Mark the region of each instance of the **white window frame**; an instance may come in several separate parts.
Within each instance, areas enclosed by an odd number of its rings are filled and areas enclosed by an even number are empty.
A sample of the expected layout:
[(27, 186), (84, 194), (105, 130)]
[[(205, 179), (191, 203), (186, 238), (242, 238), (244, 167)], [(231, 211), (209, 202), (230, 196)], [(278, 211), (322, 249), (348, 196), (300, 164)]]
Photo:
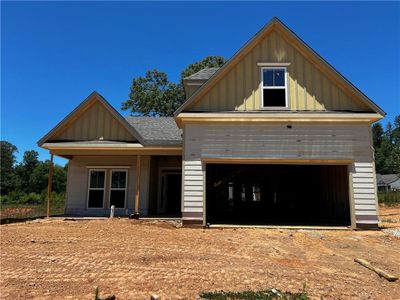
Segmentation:
[[(105, 198), (106, 190), (106, 182), (107, 174), (106, 169), (92, 168), (94, 169), (88, 169), (88, 182), (87, 195), (86, 208), (89, 209), (104, 209)], [(89, 200), (90, 190), (103, 190), (103, 198), (102, 207), (89, 207)], [(104, 184), (103, 188), (92, 188), (90, 187), (91, 173), (93, 171), (100, 171), (104, 172)]]
[[(261, 109), (266, 110), (288, 110), (289, 108), (288, 93), (288, 79), (287, 81), (288, 76), (287, 71), (287, 67), (285, 66), (281, 66), (278, 65), (274, 66), (269, 66), (261, 67), (261, 79), (260, 83), (261, 95)], [(285, 90), (285, 106), (280, 107), (274, 106), (264, 106), (264, 89), (282, 89), (284, 88)], [(277, 69), (283, 69), (284, 71), (284, 87), (277, 86), (269, 87), (264, 86), (264, 80), (263, 76), (264, 70), (274, 70)]]
[[(126, 207), (127, 192), (128, 182), (128, 169), (124, 168), (125, 169), (119, 168), (121, 169), (110, 169), (109, 180), (109, 208), (111, 208), (111, 192), (115, 190), (123, 190), (125, 191), (124, 200), (124, 206), (122, 207), (116, 207), (116, 209), (125, 209)], [(124, 172), (126, 173), (125, 188), (112, 188), (112, 174), (114, 171), (117, 172)]]

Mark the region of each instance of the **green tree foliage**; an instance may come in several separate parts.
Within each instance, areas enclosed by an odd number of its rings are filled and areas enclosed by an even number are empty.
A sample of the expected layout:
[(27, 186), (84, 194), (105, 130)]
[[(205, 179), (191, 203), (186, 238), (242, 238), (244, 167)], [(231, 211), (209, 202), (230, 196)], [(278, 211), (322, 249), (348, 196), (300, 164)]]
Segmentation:
[(384, 132), (382, 125), (379, 123), (375, 123), (372, 128), (373, 142), (375, 147), (380, 147), (382, 142), (382, 139)]
[(220, 67), (225, 63), (225, 59), (221, 56), (209, 56), (199, 61), (189, 65), (186, 69), (181, 72), (181, 80), (185, 79), (184, 78), (196, 73), (205, 68), (210, 68), (215, 67), (219, 68)]
[(391, 174), (393, 173), (400, 174), (400, 115), (396, 116), (393, 124), (389, 122), (386, 126), (384, 131), (382, 125), (378, 123), (373, 125), (373, 140), (375, 151), (375, 156), (376, 172), (382, 174)]
[(159, 115), (163, 116), (168, 115), (172, 115), (175, 110), (181, 105), (184, 98), (183, 87), (179, 84), (174, 83), (169, 81), (166, 73), (155, 70), (147, 71), (145, 77), (138, 77), (133, 80), (128, 100), (122, 103), (122, 110), (131, 110), (132, 113), (139, 113), (145, 115)]
[(18, 151), (16, 146), (6, 141), (0, 141), (1, 145), (1, 163), (0, 194), (3, 195), (7, 194), (11, 191), (15, 189), (16, 181), (16, 176), (14, 168), (16, 161), (15, 155)]
[[(27, 195), (32, 194), (40, 194), (47, 190), (48, 181), (49, 167), (50, 161), (40, 161), (38, 158), (38, 152), (33, 150), (27, 151), (24, 152), (22, 163), (16, 164), (15, 154), (19, 151), (16, 146), (6, 141), (1, 141), (1, 196), (12, 194), (13, 199), (22, 198)], [(53, 170), (52, 191), (58, 193), (64, 193), (66, 188), (67, 166), (63, 167), (58, 165), (54, 165)]]
[(29, 192), (31, 191), (30, 182), (30, 178), (33, 173), (35, 169), (39, 164), (38, 156), (38, 152), (34, 150), (29, 150), (31, 151), (25, 151), (23, 156), (23, 160), (22, 163), (16, 166), (17, 181), (18, 189), (21, 191), (25, 192)]
[[(44, 162), (40, 162), (33, 172), (30, 178), (29, 183), (30, 188), (32, 192), (40, 193), (47, 188), (48, 182), (49, 166), (50, 162), (48, 160)], [(53, 169), (52, 186), (52, 191), (59, 193), (64, 192), (66, 187), (66, 175), (67, 177), (66, 167), (62, 167), (58, 165), (54, 165)]]
[(191, 75), (207, 67), (219, 67), (223, 65), (225, 61), (223, 57), (217, 56), (210, 56), (190, 65), (181, 72), (181, 79), (179, 83), (170, 82), (167, 75), (167, 73), (156, 70), (148, 70), (144, 77), (138, 77), (133, 79), (128, 100), (122, 102), (122, 110), (129, 110), (132, 114), (137, 113), (148, 116), (171, 116), (178, 107), (184, 102), (186, 98), (182, 80), (183, 78)]

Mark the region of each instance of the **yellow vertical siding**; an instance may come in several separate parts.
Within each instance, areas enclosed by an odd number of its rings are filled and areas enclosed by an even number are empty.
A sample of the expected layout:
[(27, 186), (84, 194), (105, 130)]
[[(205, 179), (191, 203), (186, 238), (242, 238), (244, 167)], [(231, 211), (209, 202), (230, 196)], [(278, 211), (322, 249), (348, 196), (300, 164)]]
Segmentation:
[(290, 62), (288, 69), (288, 96), (290, 110), (325, 111), (345, 110), (354, 111), (370, 111), (366, 104), (351, 97), (348, 92), (343, 90), (332, 82), (307, 58), (300, 53), (298, 49), (288, 42), (286, 38), (282, 36), (278, 32), (273, 30), (248, 53), (218, 82), (204, 96), (191, 106), (189, 110), (194, 111), (249, 111), (260, 110), (261, 102), (260, 79), (260, 67), (256, 63), (263, 62)]
[(101, 103), (97, 102), (92, 105), (81, 115), (56, 136), (52, 139), (57, 140), (68, 140), (72, 141), (89, 140), (97, 140), (102, 137), (105, 140), (128, 141), (135, 141), (131, 134), (121, 125)]

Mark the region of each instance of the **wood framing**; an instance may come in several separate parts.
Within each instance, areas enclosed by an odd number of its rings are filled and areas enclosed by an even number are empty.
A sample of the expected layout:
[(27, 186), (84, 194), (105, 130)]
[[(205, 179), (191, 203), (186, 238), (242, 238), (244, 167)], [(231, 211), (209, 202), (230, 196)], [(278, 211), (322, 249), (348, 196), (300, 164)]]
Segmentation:
[(140, 192), (140, 184), (141, 166), (141, 157), (139, 154), (137, 157), (136, 171), (135, 196), (135, 206), (134, 215), (139, 215), (139, 210)]
[(50, 154), (49, 171), (48, 179), (47, 198), (47, 217), (49, 218), (51, 215), (51, 208), (52, 190), (52, 186), (53, 168), (53, 153)]

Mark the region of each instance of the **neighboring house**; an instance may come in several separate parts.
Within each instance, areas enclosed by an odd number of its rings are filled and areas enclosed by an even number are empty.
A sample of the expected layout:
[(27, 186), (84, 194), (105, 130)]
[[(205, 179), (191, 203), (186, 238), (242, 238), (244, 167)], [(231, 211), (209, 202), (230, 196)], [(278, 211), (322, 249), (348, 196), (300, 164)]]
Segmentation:
[(134, 212), (144, 216), (149, 215), (180, 216), (185, 224), (229, 224), (328, 225), (350, 225), (354, 228), (376, 227), (378, 223), (375, 170), (371, 138), (371, 124), (384, 117), (384, 112), (316, 53), (275, 17), (251, 39), (220, 69), (208, 68), (183, 80), (188, 99), (175, 113), (174, 118), (132, 117), (124, 118), (97, 93), (93, 93), (37, 143), (54, 154), (69, 159), (66, 205), (66, 213), (74, 215), (109, 215), (110, 204), (117, 206), (116, 214), (129, 215)]
[(385, 174), (387, 175), (376, 174), (376, 180), (378, 191), (399, 191), (400, 189), (400, 176), (397, 174)]

